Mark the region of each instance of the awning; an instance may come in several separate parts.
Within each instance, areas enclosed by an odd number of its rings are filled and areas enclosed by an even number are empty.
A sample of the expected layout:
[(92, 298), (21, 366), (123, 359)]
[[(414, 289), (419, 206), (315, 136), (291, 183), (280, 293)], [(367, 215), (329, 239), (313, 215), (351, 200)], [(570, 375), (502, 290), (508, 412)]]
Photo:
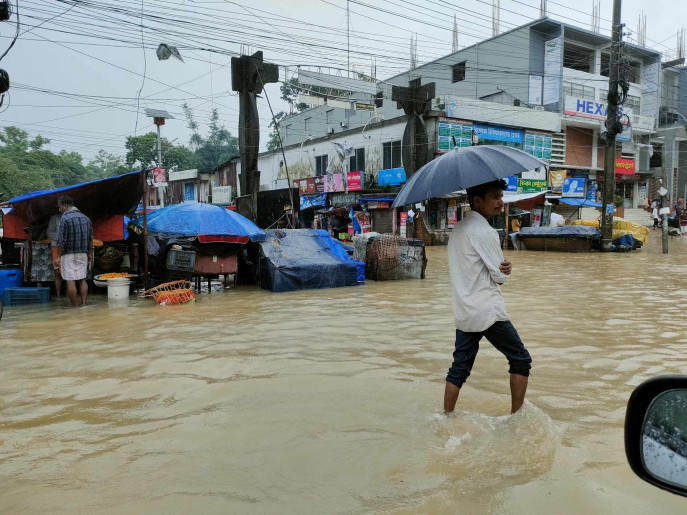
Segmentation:
[(57, 201), (61, 195), (66, 194), (72, 197), (80, 211), (93, 220), (113, 215), (122, 215), (131, 213), (137, 206), (143, 195), (143, 187), (140, 170), (122, 175), (54, 189), (32, 192), (13, 198), (10, 202), (16, 214), (30, 222), (36, 222), (58, 212)]
[(504, 204), (510, 204), (526, 200), (545, 195), (547, 193), (544, 191), (540, 192), (529, 193), (517, 194), (504, 194), (502, 200)]
[(581, 198), (567, 197), (562, 197), (558, 200), (568, 205), (583, 207), (602, 207), (602, 204), (597, 202), (586, 199)]
[(363, 198), (359, 198), (358, 201), (359, 203), (366, 202), (393, 202), (395, 199), (395, 197), (367, 197)]

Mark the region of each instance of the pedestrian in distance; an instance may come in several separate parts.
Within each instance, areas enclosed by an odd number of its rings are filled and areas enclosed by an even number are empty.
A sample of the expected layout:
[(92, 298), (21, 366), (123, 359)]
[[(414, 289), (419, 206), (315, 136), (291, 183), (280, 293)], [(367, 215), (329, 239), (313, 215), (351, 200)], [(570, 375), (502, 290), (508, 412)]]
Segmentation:
[(518, 412), (524, 401), (532, 359), (507, 314), (500, 288), (506, 281), (512, 270), (512, 264), (503, 257), (498, 234), (489, 224), (486, 218), (498, 215), (503, 207), (503, 192), (507, 186), (505, 181), (499, 180), (466, 189), (471, 211), (453, 229), (448, 242), (449, 264), (453, 293), (454, 318), (456, 330), (455, 350), (453, 354), (453, 362), (447, 374), (444, 398), (444, 413), (453, 413), (461, 389), (471, 372), (479, 347), (480, 340), (484, 337), (498, 350), (505, 355), (509, 363), (511, 402), (511, 413)]
[(652, 215), (653, 220), (654, 224), (653, 227), (654, 229), (658, 227), (658, 228), (662, 227), (661, 221), (659, 217), (658, 210), (660, 206), (659, 202), (656, 200), (654, 200), (651, 205)]
[(59, 266), (62, 277), (66, 282), (67, 288), (67, 294), (73, 307), (77, 307), (77, 282), (82, 305), (85, 305), (88, 291), (87, 277), (89, 264), (93, 259), (93, 234), (91, 220), (75, 207), (73, 199), (67, 195), (63, 195), (58, 200), (58, 207), (62, 215), (59, 228), (58, 245), (60, 259)]

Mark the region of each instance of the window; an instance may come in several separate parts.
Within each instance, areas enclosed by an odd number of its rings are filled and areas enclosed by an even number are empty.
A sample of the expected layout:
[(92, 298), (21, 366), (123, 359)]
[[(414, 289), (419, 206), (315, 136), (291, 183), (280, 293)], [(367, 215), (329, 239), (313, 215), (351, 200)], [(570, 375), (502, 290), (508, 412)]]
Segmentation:
[(564, 44), (563, 67), (568, 68), (589, 73), (593, 73), (594, 57), (594, 50), (572, 44), (566, 42)]
[(399, 168), (402, 166), (401, 149), (401, 141), (400, 140), (396, 141), (383, 143), (383, 169)]
[(311, 118), (309, 117), (307, 118), (305, 118), (304, 123), (305, 126), (305, 130), (308, 131), (311, 129)]
[(365, 172), (365, 148), (360, 148), (355, 150), (355, 154), (349, 157), (349, 171), (360, 171)]
[(315, 157), (316, 165), (316, 176), (320, 176), (325, 175), (328, 165), (328, 155), (321, 155)]
[(289, 130), (291, 126), (292, 125), (286, 125), (285, 127), (284, 125), (282, 137), (284, 139), (288, 138), (289, 134)]
[(628, 60), (623, 62), (620, 69), (621, 77), (625, 77), (629, 82), (637, 84), (641, 83), (641, 64), (637, 61), (632, 60)]
[(563, 91), (564, 95), (566, 95), (586, 100), (595, 100), (595, 89), (594, 87), (563, 81), (562, 86)]
[(333, 116), (334, 110), (332, 109), (326, 111), (326, 123), (329, 124), (333, 123)]
[(452, 82), (454, 83), (464, 81), (466, 77), (466, 61), (452, 65)]

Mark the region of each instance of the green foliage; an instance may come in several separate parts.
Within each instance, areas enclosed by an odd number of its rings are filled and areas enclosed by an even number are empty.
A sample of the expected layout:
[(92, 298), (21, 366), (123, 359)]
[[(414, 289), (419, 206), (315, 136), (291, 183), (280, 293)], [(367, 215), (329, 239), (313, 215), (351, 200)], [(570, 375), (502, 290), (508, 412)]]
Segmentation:
[[(127, 150), (125, 161), (127, 166), (141, 168), (158, 166), (157, 134), (152, 132), (139, 136), (129, 136), (126, 140), (125, 147)], [(192, 151), (181, 145), (175, 146), (163, 137), (161, 140), (163, 166), (167, 169), (173, 168), (184, 169), (195, 168), (196, 161)]]
[(191, 132), (189, 143), (194, 152), (195, 162), (195, 167), (202, 173), (211, 172), (218, 166), (224, 163), (230, 159), (239, 155), (238, 139), (232, 135), (220, 122), (218, 110), (213, 108), (210, 120), (208, 134), (204, 138), (198, 131), (198, 123), (196, 122), (191, 109), (186, 103), (182, 107), (187, 119), (187, 126)]
[(93, 179), (100, 178), (110, 177), (133, 171), (131, 167), (127, 166), (123, 157), (114, 155), (102, 150), (100, 150), (94, 159), (88, 163), (87, 168), (88, 173)]
[(276, 127), (281, 119), (283, 119), (286, 115), (285, 111), (280, 111), (275, 115), (273, 119), (268, 126), (272, 128), (271, 134), (270, 132), (269, 137), (267, 144), (267, 150), (274, 150), (280, 148), (280, 142), (279, 137), (277, 133)]
[(301, 112), (309, 107), (307, 104), (302, 102), (297, 102), (298, 95), (301, 89), (298, 80), (294, 78), (282, 83), (280, 87), (281, 94), (281, 99), (285, 101), (290, 105), (291, 113), (295, 112)]

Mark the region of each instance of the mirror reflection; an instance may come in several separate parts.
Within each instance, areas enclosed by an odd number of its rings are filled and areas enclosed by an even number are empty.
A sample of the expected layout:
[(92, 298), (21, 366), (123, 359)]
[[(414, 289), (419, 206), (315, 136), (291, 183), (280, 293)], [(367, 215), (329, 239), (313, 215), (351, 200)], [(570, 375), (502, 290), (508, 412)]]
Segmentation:
[(649, 407), (644, 422), (642, 441), (642, 456), (644, 465), (647, 471), (656, 478), (683, 487), (687, 487), (687, 389), (678, 389), (665, 392), (656, 397)]

